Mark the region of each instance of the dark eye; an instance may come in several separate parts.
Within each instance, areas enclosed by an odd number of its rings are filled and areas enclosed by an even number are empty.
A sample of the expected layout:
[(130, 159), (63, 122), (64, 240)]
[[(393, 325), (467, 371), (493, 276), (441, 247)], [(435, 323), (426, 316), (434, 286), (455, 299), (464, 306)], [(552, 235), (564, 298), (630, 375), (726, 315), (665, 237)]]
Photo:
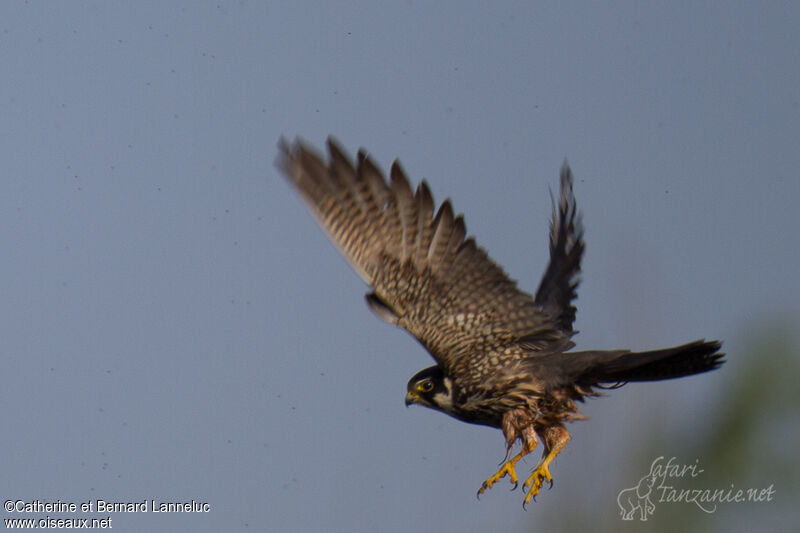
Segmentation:
[(430, 380), (424, 380), (420, 385), (420, 389), (424, 392), (430, 392), (434, 387), (434, 383)]

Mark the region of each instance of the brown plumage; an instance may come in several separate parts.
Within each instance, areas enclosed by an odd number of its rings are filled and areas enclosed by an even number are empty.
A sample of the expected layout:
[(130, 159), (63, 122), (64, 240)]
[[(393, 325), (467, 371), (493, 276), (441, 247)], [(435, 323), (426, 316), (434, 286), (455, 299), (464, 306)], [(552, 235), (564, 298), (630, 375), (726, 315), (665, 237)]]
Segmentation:
[(437, 409), (464, 421), (501, 428), (507, 441), (507, 454), (518, 439), (523, 448), (482, 485), (479, 494), (507, 474), (516, 485), (515, 463), (543, 440), (544, 458), (524, 484), (526, 505), (545, 481), (550, 481), (549, 464), (570, 438), (562, 422), (581, 417), (575, 403), (608, 385), (675, 378), (716, 369), (723, 361), (719, 342), (700, 341), (662, 350), (637, 353), (626, 350), (571, 352), (576, 291), (584, 245), (581, 221), (574, 198), (572, 174), (566, 163), (562, 166), (559, 201), (554, 207), (550, 233), (550, 261), (534, 297), (520, 289), (467, 233), (462, 215), (456, 216), (448, 199), (437, 209), (424, 179), (414, 192), (397, 160), (392, 164), (389, 182), (362, 149), (353, 163), (330, 137), (327, 160), (298, 139), (291, 146), (281, 140), (278, 165), (337, 247), (372, 291), (365, 299), (380, 318), (408, 330), (427, 350), (438, 364), (416, 374), (408, 383), (406, 401)]

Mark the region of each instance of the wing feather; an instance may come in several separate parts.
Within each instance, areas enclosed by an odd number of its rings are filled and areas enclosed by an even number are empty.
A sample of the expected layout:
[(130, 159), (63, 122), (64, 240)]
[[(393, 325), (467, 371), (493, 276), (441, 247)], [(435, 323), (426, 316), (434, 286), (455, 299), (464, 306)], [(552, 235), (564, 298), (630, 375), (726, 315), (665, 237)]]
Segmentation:
[(413, 247), (416, 240), (417, 221), (416, 206), (413, 193), (403, 170), (399, 163), (396, 161), (392, 164), (391, 171), (391, 191), (396, 201), (401, 227), (401, 234), (402, 252), (400, 257), (403, 261), (413, 256), (412, 255)]
[(433, 227), (431, 220), (433, 214), (434, 206), (433, 197), (427, 184), (424, 180), (419, 183), (415, 197), (416, 201), (417, 222), (416, 237), (414, 247), (415, 252), (414, 263), (420, 271), (427, 263), (427, 258), (433, 234)]
[[(389, 183), (364, 151), (359, 152), (354, 165), (333, 138), (327, 141), (329, 156), (327, 161), (302, 141), (296, 140), (291, 146), (281, 140), (278, 165), (346, 259), (374, 291), (367, 296), (367, 302), (381, 317), (406, 329), (420, 341), (445, 369), (470, 364), (470, 355), (495, 347), (499, 341), (505, 345), (525, 343), (534, 350), (550, 352), (570, 346), (569, 337), (531, 295), (521, 290), (471, 237), (466, 238), (466, 226), (461, 215), (455, 216), (450, 201), (445, 200), (434, 215), (435, 203), (427, 183), (422, 180), (414, 193), (399, 162), (392, 163)], [(542, 301), (548, 304), (553, 299), (549, 296)]]
[(554, 201), (549, 241), (550, 261), (538, 288), (535, 301), (556, 321), (561, 329), (570, 335), (574, 334), (573, 325), (576, 314), (576, 308), (572, 303), (576, 296), (577, 287), (579, 283), (580, 265), (585, 246), (580, 213), (577, 209), (573, 191), (573, 177), (566, 160), (560, 172), (560, 195), (557, 209)]
[(450, 238), (454, 230), (453, 210), (448, 199), (440, 207), (432, 223), (433, 233), (426, 260), (428, 264), (435, 265), (440, 269), (442, 265), (444, 256), (447, 251)]

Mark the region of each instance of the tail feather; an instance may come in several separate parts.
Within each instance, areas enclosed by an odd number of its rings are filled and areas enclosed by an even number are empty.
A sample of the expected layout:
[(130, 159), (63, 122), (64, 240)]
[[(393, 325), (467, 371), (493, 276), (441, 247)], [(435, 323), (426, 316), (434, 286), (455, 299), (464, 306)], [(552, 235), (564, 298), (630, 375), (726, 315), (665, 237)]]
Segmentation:
[(613, 383), (652, 381), (672, 379), (710, 371), (716, 369), (724, 363), (724, 353), (720, 353), (721, 342), (699, 340), (681, 346), (645, 352), (615, 351), (577, 352), (568, 355), (577, 356), (571, 365), (576, 383), (589, 386)]

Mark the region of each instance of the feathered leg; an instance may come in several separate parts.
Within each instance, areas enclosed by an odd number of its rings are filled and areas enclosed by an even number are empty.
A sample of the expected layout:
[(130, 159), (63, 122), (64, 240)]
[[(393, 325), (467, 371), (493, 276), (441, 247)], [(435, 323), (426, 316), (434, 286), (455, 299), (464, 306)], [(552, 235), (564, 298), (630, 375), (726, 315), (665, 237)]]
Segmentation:
[[(478, 492), (478, 497), (498, 481), (507, 475), (514, 486), (512, 490), (517, 487), (518, 481), (515, 466), (518, 461), (535, 449), (538, 444), (538, 438), (533, 424), (527, 421), (529, 415), (521, 410), (515, 410), (504, 414), (502, 428), (507, 444), (506, 456), (499, 470), (489, 478), (483, 482)], [(505, 461), (517, 439), (523, 441), (520, 451), (510, 459)]]
[(540, 429), (540, 433), (545, 447), (542, 460), (523, 485), (523, 490), (528, 490), (522, 506), (526, 506), (538, 493), (544, 481), (548, 481), (552, 487), (552, 477), (549, 471), (549, 465), (570, 439), (570, 435), (563, 426), (558, 425)]

